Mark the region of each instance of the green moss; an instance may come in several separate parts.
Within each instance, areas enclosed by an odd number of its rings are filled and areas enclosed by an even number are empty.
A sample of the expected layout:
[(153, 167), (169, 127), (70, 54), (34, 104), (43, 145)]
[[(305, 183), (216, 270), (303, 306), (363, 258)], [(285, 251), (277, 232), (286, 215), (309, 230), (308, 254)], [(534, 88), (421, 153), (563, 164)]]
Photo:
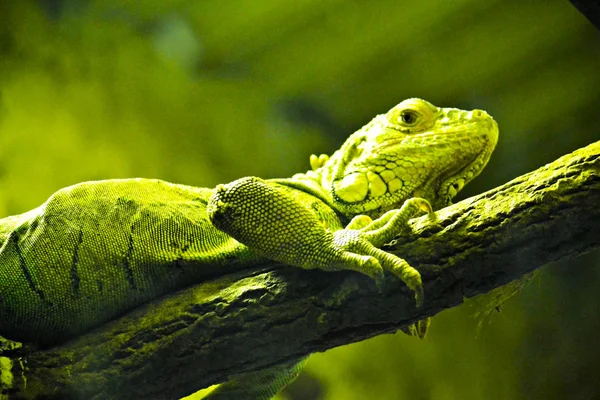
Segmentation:
[(348, 297), (359, 290), (359, 287), (357, 283), (354, 279), (345, 279), (340, 286), (335, 289), (331, 296), (328, 296), (325, 306), (338, 306), (346, 301)]
[(3, 388), (11, 388), (13, 384), (12, 364), (12, 360), (6, 357), (0, 357), (0, 376), (1, 384)]

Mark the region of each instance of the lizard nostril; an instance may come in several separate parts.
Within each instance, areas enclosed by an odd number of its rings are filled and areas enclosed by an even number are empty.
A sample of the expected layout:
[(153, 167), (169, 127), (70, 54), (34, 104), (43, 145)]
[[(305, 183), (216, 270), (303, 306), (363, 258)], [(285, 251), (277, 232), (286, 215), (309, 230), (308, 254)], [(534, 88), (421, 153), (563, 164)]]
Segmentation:
[(481, 110), (476, 109), (472, 111), (472, 119), (476, 119), (478, 120), (485, 119), (487, 115), (486, 112)]

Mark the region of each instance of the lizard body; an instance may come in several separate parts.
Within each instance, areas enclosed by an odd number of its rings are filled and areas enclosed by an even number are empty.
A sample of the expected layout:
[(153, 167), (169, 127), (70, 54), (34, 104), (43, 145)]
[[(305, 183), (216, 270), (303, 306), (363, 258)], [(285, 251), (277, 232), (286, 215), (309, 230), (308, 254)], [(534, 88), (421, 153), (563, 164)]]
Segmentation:
[[(229, 272), (269, 259), (304, 268), (319, 268), (325, 270), (354, 270), (380, 281), (386, 270), (402, 279), (415, 294), (417, 305), (422, 304), (424, 296), (419, 273), (403, 260), (378, 248), (401, 232), (409, 218), (421, 211), (429, 212), (447, 205), (457, 192), (484, 168), (497, 142), (498, 130), (495, 121), (485, 112), (436, 107), (423, 100), (409, 98), (351, 135), (340, 149), (331, 156), (311, 157), (312, 170), (286, 179), (243, 178), (214, 189), (198, 188), (147, 179), (128, 179), (86, 182), (57, 191), (41, 206), (29, 212), (0, 220), (0, 335), (16, 341), (32, 342), (41, 346), (55, 345), (108, 321), (149, 300)], [(211, 399), (267, 399), (296, 375), (299, 369), (295, 362), (224, 384), (222, 389), (211, 394)]]

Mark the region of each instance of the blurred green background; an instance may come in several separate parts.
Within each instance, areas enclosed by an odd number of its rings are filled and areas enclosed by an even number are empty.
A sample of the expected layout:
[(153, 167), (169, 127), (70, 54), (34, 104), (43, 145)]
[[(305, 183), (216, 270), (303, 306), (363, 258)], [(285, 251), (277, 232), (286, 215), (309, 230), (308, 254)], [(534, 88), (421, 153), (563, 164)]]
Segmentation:
[[(441, 106), (485, 109), (498, 120), (501, 132), (500, 141), (487, 169), (459, 195), (463, 198), (494, 187), (600, 138), (600, 33), (565, 0), (346, 1), (338, 0), (261, 1), (109, 0), (1, 0), (0, 11), (0, 215), (18, 214), (37, 206), (58, 188), (88, 180), (125, 177), (152, 177), (196, 186), (211, 186), (243, 176), (284, 177), (307, 169), (309, 153), (332, 153), (352, 131), (407, 97), (421, 97)], [(296, 399), (600, 399), (600, 267), (597, 253), (547, 266), (538, 279), (477, 330), (472, 308), (464, 306), (437, 315), (424, 342), (401, 335), (386, 335), (312, 356), (305, 373), (281, 398)]]

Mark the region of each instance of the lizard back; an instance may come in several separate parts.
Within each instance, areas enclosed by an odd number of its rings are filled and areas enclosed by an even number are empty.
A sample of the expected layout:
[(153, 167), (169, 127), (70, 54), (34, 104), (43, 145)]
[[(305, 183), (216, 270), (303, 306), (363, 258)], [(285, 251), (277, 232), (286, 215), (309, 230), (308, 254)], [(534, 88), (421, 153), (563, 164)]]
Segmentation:
[(125, 179), (81, 183), (58, 191), (41, 206), (29, 212), (0, 220), (0, 334), (15, 340), (48, 345), (73, 337), (146, 301), (223, 273), (222, 268), (226, 265), (229, 269), (246, 266), (257, 258), (248, 248), (212, 226), (206, 215), (206, 203), (213, 190), (173, 184), (158, 180), (140, 179)]

